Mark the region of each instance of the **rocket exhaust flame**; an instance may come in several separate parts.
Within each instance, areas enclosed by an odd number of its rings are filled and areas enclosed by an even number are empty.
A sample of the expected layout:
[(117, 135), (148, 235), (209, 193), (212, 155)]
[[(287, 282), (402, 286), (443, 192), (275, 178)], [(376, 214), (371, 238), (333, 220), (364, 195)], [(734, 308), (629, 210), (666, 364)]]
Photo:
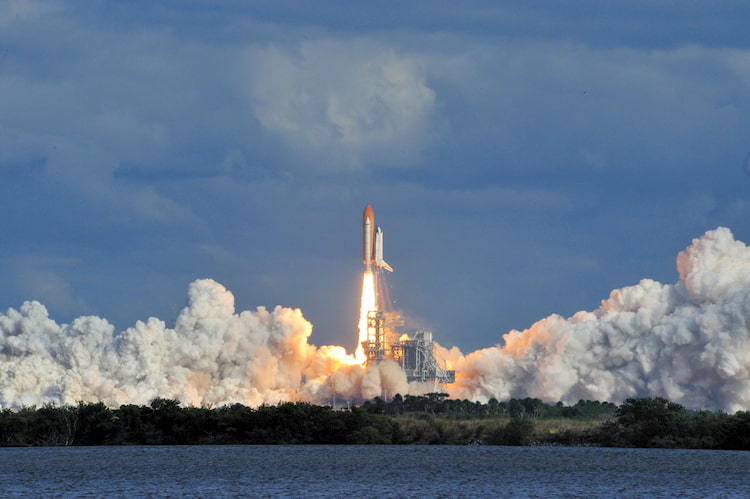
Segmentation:
[(355, 355), (357, 362), (361, 364), (365, 362), (366, 358), (362, 343), (367, 340), (367, 313), (377, 309), (374, 275), (370, 272), (363, 275), (363, 279), (361, 300), (360, 315), (358, 327), (358, 340)]
[[(366, 367), (339, 346), (314, 346), (308, 342), (313, 328), (298, 309), (280, 307), (235, 313), (233, 295), (213, 280), (198, 280), (189, 285), (187, 302), (172, 327), (153, 317), (117, 333), (108, 320), (84, 316), (62, 326), (51, 319), (42, 303), (31, 301), (0, 314), (0, 408), (101, 401), (112, 408), (124, 404), (147, 404), (156, 397), (176, 398), (186, 405), (271, 404), (290, 400), (329, 404), (335, 391), (336, 400), (365, 400), (386, 393), (421, 394), (425, 388), (407, 383), (402, 369), (390, 360)], [(727, 228), (718, 228), (697, 239), (676, 258), (680, 279), (674, 284), (663, 284), (647, 279), (635, 285), (613, 291), (596, 311), (580, 312), (568, 318), (553, 315), (524, 330), (507, 333), (501, 345), (463, 355), (458, 349), (440, 349), (440, 356), (457, 369), (457, 381), (449, 387), (450, 397), (478, 400), (536, 397), (548, 402), (574, 403), (580, 399), (620, 402), (628, 397), (662, 396), (691, 408), (720, 409), (731, 412), (750, 409), (750, 248), (735, 239)], [(365, 274), (362, 311), (375, 303), (375, 274)]]

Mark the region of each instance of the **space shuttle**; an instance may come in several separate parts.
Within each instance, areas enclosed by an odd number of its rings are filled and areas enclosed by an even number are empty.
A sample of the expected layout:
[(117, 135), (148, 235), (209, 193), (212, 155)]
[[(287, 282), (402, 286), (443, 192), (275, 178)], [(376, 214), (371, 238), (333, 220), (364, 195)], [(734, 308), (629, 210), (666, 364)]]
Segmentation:
[(365, 272), (370, 273), (374, 270), (386, 270), (393, 273), (393, 270), (387, 262), (383, 259), (383, 233), (380, 227), (374, 225), (374, 213), (372, 207), (368, 204), (365, 208), (363, 215), (363, 262), (365, 265)]

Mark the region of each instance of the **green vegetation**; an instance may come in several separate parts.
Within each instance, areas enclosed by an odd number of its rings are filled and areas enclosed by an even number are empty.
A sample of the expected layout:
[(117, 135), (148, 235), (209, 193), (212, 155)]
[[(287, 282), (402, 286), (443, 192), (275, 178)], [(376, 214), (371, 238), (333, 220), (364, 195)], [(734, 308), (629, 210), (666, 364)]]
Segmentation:
[(76, 407), (45, 406), (41, 408), (22, 409), (18, 412), (3, 410), (0, 414), (0, 446), (64, 445), (149, 445), (172, 444), (376, 444), (391, 443), (394, 426), (390, 418), (370, 413), (362, 409), (336, 413), (330, 407), (301, 403), (287, 403), (253, 409), (239, 404), (215, 409), (190, 407), (182, 408), (176, 400), (156, 399), (148, 406), (124, 405), (117, 409), (111, 410), (102, 404), (81, 403)]
[(689, 412), (680, 405), (659, 397), (651, 398), (628, 399), (617, 408), (615, 419), (604, 424), (600, 430), (602, 444), (609, 446), (724, 449), (750, 450), (750, 412), (740, 411), (733, 415), (720, 412), (714, 413), (706, 411)]
[(253, 409), (239, 404), (217, 408), (181, 407), (176, 400), (156, 399), (148, 406), (125, 405), (113, 410), (100, 403), (80, 403), (75, 407), (46, 405), (42, 407), (0, 411), (0, 446), (126, 445), (195, 444), (407, 444), (568, 445), (726, 449), (750, 450), (750, 413), (741, 411), (735, 414), (688, 411), (678, 404), (659, 398), (628, 399), (621, 406), (595, 401), (580, 401), (572, 406), (552, 405), (530, 398), (502, 402), (492, 399), (485, 404), (463, 400), (450, 400), (443, 393), (423, 396), (396, 396), (389, 402), (377, 398), (351, 410), (335, 411), (329, 407), (302, 403), (285, 403)]

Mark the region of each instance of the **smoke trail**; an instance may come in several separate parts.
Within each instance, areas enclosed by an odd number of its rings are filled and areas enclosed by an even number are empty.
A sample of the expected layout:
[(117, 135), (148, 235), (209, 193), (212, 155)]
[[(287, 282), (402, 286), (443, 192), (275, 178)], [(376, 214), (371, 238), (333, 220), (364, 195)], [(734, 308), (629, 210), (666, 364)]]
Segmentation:
[(707, 233), (678, 255), (676, 264), (681, 279), (672, 286), (645, 279), (636, 285), (616, 290), (593, 312), (580, 312), (567, 319), (553, 315), (538, 322), (523, 332), (513, 331), (503, 336), (504, 345), (477, 351), (463, 356), (456, 350), (441, 352), (458, 370), (456, 383), (449, 391), (453, 397), (487, 400), (492, 397), (502, 400), (512, 397), (537, 397), (550, 402), (560, 400), (569, 404), (581, 399), (619, 402), (630, 396), (663, 396), (691, 408), (724, 409), (732, 412), (750, 407), (750, 248), (735, 239), (727, 228), (719, 228)]
[[(12, 408), (49, 403), (74, 404), (80, 401), (102, 401), (111, 407), (126, 403), (145, 404), (157, 397), (174, 398), (191, 405), (240, 403), (253, 406), (298, 400), (329, 404), (335, 392), (337, 400), (360, 400), (386, 394), (422, 393), (426, 387), (408, 385), (403, 371), (392, 361), (365, 368), (340, 346), (315, 347), (308, 342), (313, 328), (298, 309), (280, 307), (235, 313), (233, 295), (213, 280), (198, 280), (189, 285), (187, 302), (171, 329), (155, 317), (115, 334), (112, 324), (98, 317), (81, 317), (61, 326), (50, 319), (44, 305), (31, 301), (0, 315), (0, 407)], [(719, 228), (696, 240), (676, 258), (680, 280), (671, 286), (648, 280), (614, 291), (594, 312), (580, 312), (566, 319), (554, 314), (523, 331), (512, 331), (503, 337), (505, 344), (464, 355), (456, 348), (439, 352), (457, 371), (457, 382), (448, 389), (452, 397), (482, 400), (529, 396), (569, 403), (582, 399), (620, 401), (627, 397), (660, 395), (690, 407), (733, 411), (750, 408), (750, 248), (734, 239), (729, 229)]]

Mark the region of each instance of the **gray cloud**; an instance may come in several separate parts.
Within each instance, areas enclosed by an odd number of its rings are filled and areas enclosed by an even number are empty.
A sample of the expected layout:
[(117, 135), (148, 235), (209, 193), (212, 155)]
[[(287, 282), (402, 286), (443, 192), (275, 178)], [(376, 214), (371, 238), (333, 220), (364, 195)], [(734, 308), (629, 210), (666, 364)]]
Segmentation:
[(401, 54), (383, 44), (359, 40), (324, 40), (304, 43), (292, 51), (273, 46), (251, 48), (247, 57), (248, 93), (256, 117), (265, 129), (284, 138), (301, 157), (296, 159), (312, 170), (375, 168), (381, 166), (408, 166), (418, 162), (420, 153), (434, 138), (435, 93), (426, 83), (418, 58)]
[(75, 293), (65, 274), (75, 273), (77, 268), (82, 264), (77, 259), (50, 255), (26, 255), (8, 259), (4, 264), (6, 275), (13, 276), (17, 289), (26, 299), (43, 301), (55, 309), (66, 314), (78, 314), (91, 311), (91, 308), (82, 297), (75, 296)]

